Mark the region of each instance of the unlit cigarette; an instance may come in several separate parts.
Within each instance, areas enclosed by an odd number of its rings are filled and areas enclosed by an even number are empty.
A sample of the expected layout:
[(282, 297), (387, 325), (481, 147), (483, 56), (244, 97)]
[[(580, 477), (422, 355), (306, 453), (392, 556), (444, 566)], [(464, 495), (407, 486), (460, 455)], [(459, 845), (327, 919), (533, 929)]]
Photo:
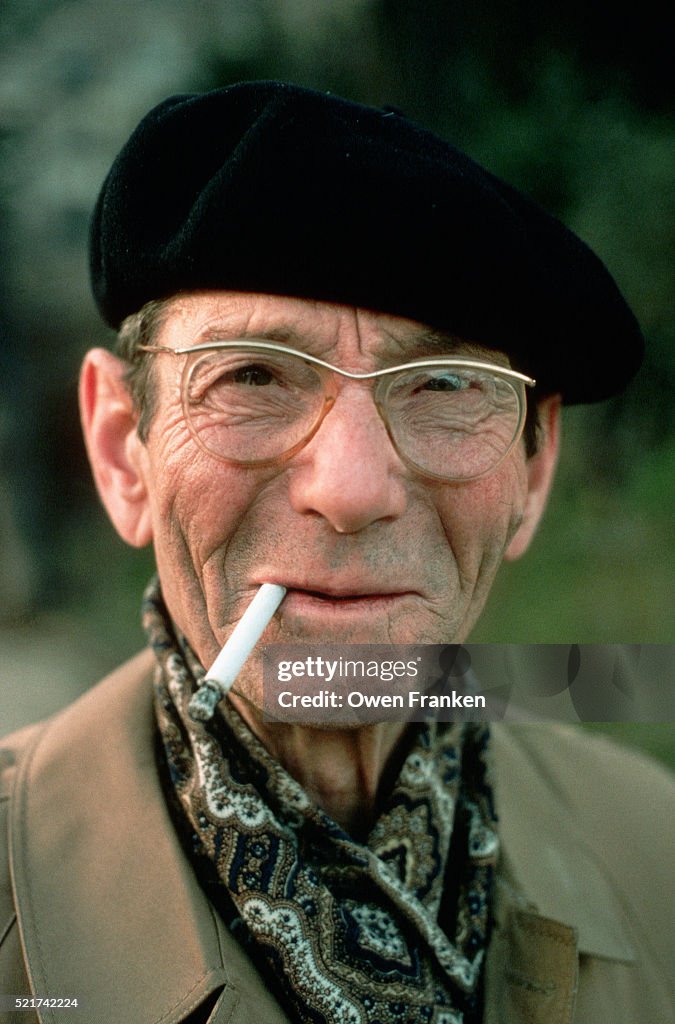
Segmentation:
[(207, 721), (213, 716), (217, 704), (230, 690), (240, 671), (286, 594), (286, 588), (278, 584), (265, 583), (260, 588), (241, 618), (189, 703), (188, 710), (192, 719), (198, 721)]

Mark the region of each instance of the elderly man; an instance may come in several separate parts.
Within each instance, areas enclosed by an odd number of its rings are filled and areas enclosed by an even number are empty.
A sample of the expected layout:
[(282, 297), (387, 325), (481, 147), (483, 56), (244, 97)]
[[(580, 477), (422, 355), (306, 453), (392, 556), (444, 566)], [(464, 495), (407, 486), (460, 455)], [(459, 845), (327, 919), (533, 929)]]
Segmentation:
[(260, 656), (254, 653), (211, 718), (193, 714), (189, 701), (261, 584), (287, 588), (261, 642), (451, 643), (468, 638), (502, 560), (524, 553), (545, 507), (557, 456), (559, 403), (603, 399), (627, 383), (641, 361), (639, 328), (602, 264), (563, 226), (450, 146), (399, 116), (280, 83), (256, 83), (166, 101), (147, 116), (119, 155), (102, 189), (92, 227), (92, 277), (99, 308), (119, 334), (117, 355), (97, 348), (86, 356), (80, 385), (84, 432), (99, 493), (119, 534), (131, 545), (154, 544), (158, 573), (143, 599), (149, 649), (55, 719), (5, 741), (2, 809), (8, 820), (11, 882), (0, 881), (0, 990), (23, 1002), (40, 1021), (149, 1022), (437, 1022), (656, 1022), (670, 1018), (667, 868), (672, 789), (662, 773), (631, 756), (553, 728), (388, 722), (330, 729), (270, 722), (264, 717)]

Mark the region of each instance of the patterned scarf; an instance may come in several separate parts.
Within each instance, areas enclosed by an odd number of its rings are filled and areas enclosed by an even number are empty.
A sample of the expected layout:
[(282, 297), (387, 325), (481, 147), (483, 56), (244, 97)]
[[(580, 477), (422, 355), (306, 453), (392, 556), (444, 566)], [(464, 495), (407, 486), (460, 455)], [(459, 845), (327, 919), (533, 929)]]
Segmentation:
[(268, 754), (227, 699), (209, 723), (192, 722), (186, 705), (205, 672), (184, 638), (176, 635), (155, 581), (146, 592), (143, 608), (144, 627), (158, 660), (155, 703), (170, 807), (203, 888), (270, 984), (291, 1019), (319, 1024), (477, 1024), (482, 1018), (481, 969), (489, 939), (491, 887), (498, 847), (491, 791), (486, 770), (487, 726), (432, 723), (419, 725), (400, 775), (365, 843), (357, 842), (310, 800), (298, 783)]

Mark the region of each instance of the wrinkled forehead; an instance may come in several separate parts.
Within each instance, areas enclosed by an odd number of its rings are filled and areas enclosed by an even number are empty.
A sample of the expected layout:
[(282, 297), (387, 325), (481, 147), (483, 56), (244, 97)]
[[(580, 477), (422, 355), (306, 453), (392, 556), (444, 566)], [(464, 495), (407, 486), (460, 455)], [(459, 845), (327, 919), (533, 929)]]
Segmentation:
[(508, 353), (481, 345), (469, 339), (415, 320), (369, 309), (327, 302), (252, 292), (220, 291), (183, 293), (167, 302), (157, 341), (172, 348), (180, 348), (224, 340), (265, 340), (287, 345), (298, 350), (337, 362), (346, 369), (352, 363), (369, 367), (424, 356), (466, 355), (481, 358), (508, 366), (510, 362)]

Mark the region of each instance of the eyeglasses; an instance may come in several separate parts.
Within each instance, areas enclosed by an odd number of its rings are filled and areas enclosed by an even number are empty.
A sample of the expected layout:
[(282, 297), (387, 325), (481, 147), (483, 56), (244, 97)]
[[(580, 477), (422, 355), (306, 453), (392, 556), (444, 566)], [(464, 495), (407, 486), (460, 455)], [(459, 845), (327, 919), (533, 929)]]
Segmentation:
[(421, 359), (367, 373), (353, 373), (334, 366), (314, 356), (276, 343), (256, 340), (213, 341), (191, 347), (174, 349), (159, 345), (138, 346), (142, 351), (186, 356), (181, 385), (182, 406), (187, 425), (198, 446), (215, 458), (244, 467), (266, 467), (290, 459), (314, 437), (337, 398), (336, 375), (356, 382), (373, 382), (373, 399), (393, 445), (403, 462), (424, 475), (442, 480), (467, 481), (492, 472), (520, 439), (526, 412), (525, 386), (534, 386), (536, 381), (517, 371), (477, 359), (454, 357)]

